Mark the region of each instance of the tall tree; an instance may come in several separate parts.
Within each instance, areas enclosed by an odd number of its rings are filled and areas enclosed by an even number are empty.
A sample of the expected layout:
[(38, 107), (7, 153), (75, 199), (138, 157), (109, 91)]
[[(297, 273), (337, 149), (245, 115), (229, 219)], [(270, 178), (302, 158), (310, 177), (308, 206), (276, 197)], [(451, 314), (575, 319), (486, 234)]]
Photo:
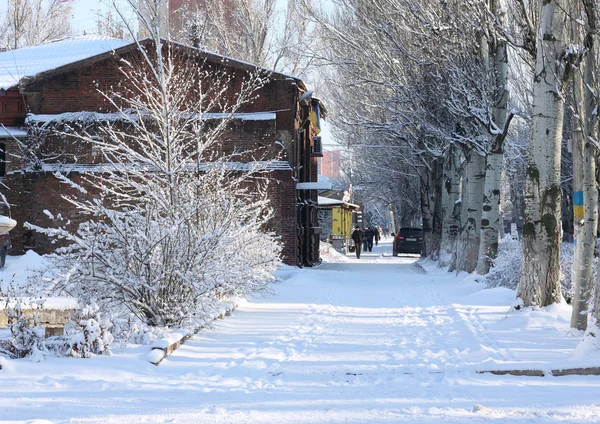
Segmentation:
[(0, 32), (2, 43), (6, 48), (14, 49), (37, 44), (61, 38), (70, 35), (72, 31), (69, 21), (71, 16), (72, 8), (69, 2), (58, 0), (8, 0), (4, 18), (4, 30)]
[[(598, 220), (598, 186), (596, 178), (596, 168), (598, 157), (597, 143), (598, 139), (598, 91), (597, 76), (598, 68), (596, 51), (597, 47), (595, 40), (597, 36), (597, 9), (596, 2), (592, 0), (583, 0), (582, 4), (585, 18), (572, 23), (578, 33), (583, 29), (584, 34), (582, 50), (585, 55), (581, 72), (576, 71), (573, 75), (575, 118), (573, 144), (574, 165), (576, 153), (581, 170), (576, 176), (580, 180), (579, 191), (574, 187), (574, 208), (576, 235), (576, 247), (573, 268), (573, 294), (571, 326), (584, 331), (587, 327), (588, 310), (592, 302), (594, 252), (596, 243)], [(585, 27), (580, 29), (580, 22), (587, 22)], [(598, 319), (597, 308), (594, 313)]]
[(565, 1), (561, 0), (542, 0), (540, 12), (540, 25), (536, 42), (537, 48), (533, 92), (532, 134), (529, 151), (529, 161), (527, 169), (525, 216), (523, 234), (523, 265), (521, 271), (517, 295), (525, 306), (544, 306), (561, 301), (560, 272), (560, 264), (559, 260), (561, 236), (561, 185), (560, 178), (561, 148), (564, 106), (564, 93), (576, 58), (566, 52), (567, 43)]
[(196, 46), (228, 56), (247, 61), (260, 66), (297, 75), (304, 74), (311, 65), (310, 45), (317, 39), (313, 37), (314, 27), (309, 26), (309, 22), (299, 11), (298, 0), (288, 0), (284, 8), (275, 0), (228, 0), (226, 1), (213, 1), (191, 2), (171, 13), (172, 28), (177, 29), (171, 34), (175, 39), (184, 40)]
[(487, 5), (490, 13), (494, 18), (488, 30), (489, 58), (489, 65), (492, 76), (493, 91), (491, 105), (491, 118), (488, 126), (491, 137), (486, 156), (486, 170), (483, 200), (480, 243), (478, 256), (477, 273), (486, 275), (498, 253), (498, 235), (501, 227), (500, 202), (501, 177), (503, 168), (504, 152), (504, 144), (512, 116), (508, 116), (507, 108), (509, 95), (508, 82), (508, 49), (507, 42), (496, 28), (503, 28), (506, 24), (506, 8), (503, 0), (490, 0)]

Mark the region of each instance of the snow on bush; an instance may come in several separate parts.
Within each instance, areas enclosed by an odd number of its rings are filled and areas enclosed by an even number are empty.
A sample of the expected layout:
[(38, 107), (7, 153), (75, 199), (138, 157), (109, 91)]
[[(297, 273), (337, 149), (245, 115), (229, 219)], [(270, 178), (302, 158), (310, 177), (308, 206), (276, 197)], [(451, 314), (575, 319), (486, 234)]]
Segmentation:
[[(280, 263), (281, 246), (274, 233), (268, 229), (272, 211), (266, 196), (266, 184), (262, 173), (247, 166), (244, 170), (231, 166), (233, 158), (239, 161), (243, 155), (239, 152), (229, 157), (220, 153), (220, 144), (230, 122), (229, 117), (253, 96), (253, 91), (263, 83), (262, 77), (250, 73), (243, 85), (236, 88), (237, 99), (228, 95), (231, 76), (210, 67), (198, 66), (197, 59), (178, 55), (177, 47), (160, 46), (145, 56), (146, 64), (123, 63), (123, 84), (119, 92), (106, 93), (105, 97), (120, 114), (122, 119), (99, 122), (97, 126), (72, 132), (70, 137), (79, 137), (82, 144), (90, 144), (105, 165), (102, 173), (84, 173), (83, 182), (76, 182), (64, 175), (58, 177), (80, 191), (80, 195), (67, 198), (81, 214), (89, 218), (74, 231), (66, 228), (51, 229), (29, 226), (52, 237), (66, 241), (67, 245), (48, 257), (51, 262), (45, 276), (51, 279), (55, 290), (69, 294), (88, 304), (95, 302), (105, 311), (121, 311), (121, 316), (132, 313), (146, 324), (161, 327), (203, 323), (221, 309), (222, 302), (266, 289)], [(207, 121), (203, 116), (213, 111), (222, 113), (222, 119)], [(89, 327), (90, 335), (98, 329)]]
[[(490, 271), (486, 277), (486, 282), (489, 287), (505, 287), (516, 290), (518, 285), (522, 258), (522, 245), (520, 241), (512, 239), (508, 234), (499, 244), (498, 257), (494, 260), (494, 264)], [(571, 276), (571, 269), (573, 261), (574, 247), (573, 243), (561, 243), (560, 262), (561, 260), (561, 285), (563, 297), (569, 301), (572, 297)]]
[(500, 241), (497, 259), (494, 260), (493, 265), (486, 277), (488, 287), (505, 287), (516, 290), (519, 279), (522, 256), (522, 250), (521, 243), (507, 235), (505, 238)]
[(110, 354), (110, 346), (114, 340), (110, 330), (112, 324), (105, 319), (101, 319), (98, 306), (94, 304), (81, 307), (71, 316), (71, 320), (65, 326), (65, 335), (46, 337), (44, 329), (39, 323), (38, 311), (44, 308), (43, 299), (36, 302), (37, 307), (32, 309), (34, 303), (29, 299), (20, 298), (9, 295), (3, 299), (2, 313), (7, 315), (10, 333), (10, 339), (0, 340), (0, 353), (14, 359), (19, 358), (28, 358), (35, 362), (39, 362), (50, 356), (72, 356), (86, 358), (103, 354)]
[(74, 313), (70, 321), (65, 327), (65, 334), (70, 340), (72, 344), (72, 355), (77, 357), (88, 358), (97, 355), (111, 355), (110, 346), (114, 340), (111, 330), (112, 324), (109, 320), (103, 318), (97, 304), (93, 304), (84, 306)]
[(0, 340), (0, 354), (5, 354), (12, 358), (19, 358), (32, 357), (33, 360), (38, 362), (43, 359), (44, 344), (44, 329), (37, 327), (37, 315), (30, 316), (24, 312), (23, 303), (12, 298), (5, 298), (5, 304), (2, 312), (7, 314), (11, 338), (8, 340)]

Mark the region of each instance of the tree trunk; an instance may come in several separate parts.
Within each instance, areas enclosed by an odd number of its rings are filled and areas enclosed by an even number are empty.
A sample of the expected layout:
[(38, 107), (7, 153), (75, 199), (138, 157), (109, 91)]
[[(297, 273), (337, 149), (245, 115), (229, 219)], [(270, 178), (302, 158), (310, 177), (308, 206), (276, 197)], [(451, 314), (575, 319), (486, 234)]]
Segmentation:
[(435, 202), (434, 199), (434, 174), (433, 161), (428, 161), (427, 165), (419, 167), (420, 183), (420, 199), (423, 229), (423, 242), (422, 257), (427, 257), (431, 255), (434, 242), (433, 226)]
[(509, 121), (507, 123), (507, 107), (509, 92), (507, 87), (508, 79), (508, 68), (507, 45), (505, 41), (497, 40), (489, 51), (492, 55), (493, 70), (495, 78), (494, 106), (492, 112), (493, 124), (492, 128), (493, 134), (491, 148), (487, 156), (481, 227), (481, 235), (477, 268), (477, 272), (483, 275), (488, 273), (493, 261), (497, 257), (499, 238), (499, 231), (501, 227), (500, 206), (500, 196), (503, 160), (504, 156), (504, 141)]
[(560, 252), (561, 224), (560, 220), (561, 206), (560, 164), (564, 103), (563, 91), (565, 74), (561, 57), (564, 53), (563, 34), (565, 23), (564, 3), (559, 0), (546, 0), (542, 3), (540, 15), (540, 30), (538, 34), (533, 97), (532, 134), (529, 150), (529, 161), (526, 178), (526, 190), (525, 219), (523, 233), (523, 258), (517, 296), (522, 299), (524, 306), (545, 306), (561, 301), (559, 256)]
[(459, 236), (457, 241), (456, 260), (456, 269), (459, 271), (465, 271), (471, 273), (475, 270), (477, 265), (480, 241), (480, 226), (482, 214), (482, 203), (485, 178), (485, 157), (480, 154), (472, 148), (466, 155), (463, 183), (462, 187), (461, 224)]
[[(588, 25), (589, 31), (585, 38), (584, 45), (588, 51), (584, 62), (583, 87), (584, 139), (583, 197), (584, 205), (584, 224), (581, 236), (581, 253), (581, 271), (579, 275), (580, 287), (576, 290), (573, 302), (573, 313), (571, 325), (576, 328), (583, 330), (587, 328), (587, 313), (590, 304), (593, 285), (593, 273), (594, 251), (596, 243), (598, 220), (598, 184), (596, 178), (598, 151), (595, 144), (598, 140), (597, 91), (597, 62), (595, 41), (597, 26), (596, 0), (585, 0), (584, 4), (588, 18)], [(599, 317), (598, 311), (600, 307), (597, 303), (600, 299), (596, 299), (594, 314), (596, 321)], [(597, 282), (596, 291), (597, 297), (600, 290)]]
[(481, 233), (478, 258), (477, 269), (478, 274), (487, 274), (494, 260), (497, 256), (499, 239), (500, 221), (500, 192), (503, 157), (503, 153), (498, 153), (492, 152), (487, 154), (482, 212), (481, 227)]
[(582, 304), (581, 290), (588, 286), (591, 281), (588, 282), (582, 273), (582, 267), (585, 262), (583, 244), (583, 231), (585, 222), (584, 217), (584, 165), (584, 119), (585, 121), (583, 102), (584, 91), (582, 78), (576, 71), (573, 75), (573, 106), (574, 112), (572, 138), (573, 195), (573, 206), (574, 254), (572, 268), (573, 304), (571, 323), (571, 327), (577, 328), (581, 323), (580, 313), (587, 308), (581, 308)]
[(460, 225), (460, 208), (456, 206), (459, 205), (460, 189), (460, 150), (451, 144), (446, 152), (444, 164), (442, 186), (442, 231), (440, 251), (440, 266), (445, 267), (455, 264), (456, 260), (456, 243)]
[(523, 190), (516, 188), (511, 188), (511, 201), (513, 208), (513, 219), (516, 225), (519, 239), (523, 238), (522, 237), (523, 231), (523, 225), (525, 204)]
[(434, 182), (434, 189), (433, 193), (434, 197), (434, 213), (433, 217), (432, 240), (430, 247), (430, 253), (437, 259), (439, 258), (441, 242), (443, 221), (442, 214), (442, 190), (444, 167), (444, 157), (439, 157), (434, 160), (434, 166), (435, 174), (433, 182)]

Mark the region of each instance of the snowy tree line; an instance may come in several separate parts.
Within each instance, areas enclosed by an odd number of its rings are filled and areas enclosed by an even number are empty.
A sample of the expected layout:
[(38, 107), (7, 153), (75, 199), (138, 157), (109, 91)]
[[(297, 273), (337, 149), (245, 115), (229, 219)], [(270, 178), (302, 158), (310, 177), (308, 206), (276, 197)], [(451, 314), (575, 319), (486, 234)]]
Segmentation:
[[(338, 135), (352, 152), (353, 173), (363, 178), (359, 183), (384, 193), (396, 191), (395, 208), (401, 210), (407, 198), (418, 199), (425, 238), (424, 254), (437, 259), (448, 269), (487, 274), (497, 258), (502, 226), (501, 205), (510, 205), (516, 220), (522, 215), (522, 266), (520, 271), (516, 307), (545, 306), (562, 300), (560, 281), (560, 246), (563, 233), (563, 192), (571, 184), (576, 205), (574, 225), (577, 242), (573, 260), (573, 326), (585, 330), (589, 311), (596, 321), (600, 316), (600, 303), (594, 298), (593, 265), (597, 231), (597, 188), (596, 169), (598, 138), (597, 111), (597, 4), (591, 0), (528, 1), (524, 0), (371, 0), (334, 0), (334, 8), (318, 8), (305, 3), (305, 11), (316, 23), (322, 36), (317, 58), (331, 65), (328, 95)], [(418, 177), (419, 187), (409, 186)], [(572, 145), (572, 155), (567, 153), (566, 145)]]

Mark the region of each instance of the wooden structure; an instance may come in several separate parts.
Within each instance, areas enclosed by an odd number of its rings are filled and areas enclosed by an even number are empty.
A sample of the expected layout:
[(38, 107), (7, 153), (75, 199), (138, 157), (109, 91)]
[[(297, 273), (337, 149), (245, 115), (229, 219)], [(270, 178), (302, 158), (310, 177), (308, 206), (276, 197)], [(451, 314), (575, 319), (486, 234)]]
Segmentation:
[(320, 224), (323, 229), (324, 240), (328, 240), (336, 250), (343, 252), (348, 247), (354, 227), (354, 223), (356, 214), (360, 209), (358, 205), (353, 204), (340, 200), (319, 196), (318, 199)]

